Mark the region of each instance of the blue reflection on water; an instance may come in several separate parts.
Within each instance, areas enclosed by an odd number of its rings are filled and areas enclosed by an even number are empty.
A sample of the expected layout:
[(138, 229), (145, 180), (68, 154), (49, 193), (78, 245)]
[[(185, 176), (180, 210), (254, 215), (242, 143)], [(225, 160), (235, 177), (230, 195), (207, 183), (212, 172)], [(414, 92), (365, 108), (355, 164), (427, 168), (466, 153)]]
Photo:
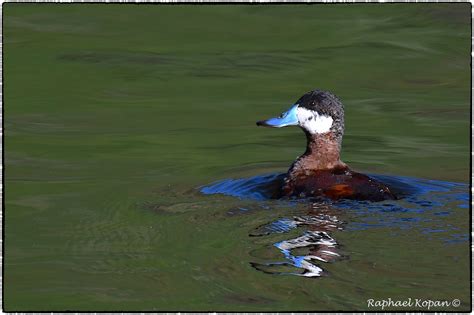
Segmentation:
[(269, 200), (272, 196), (272, 191), (284, 175), (285, 174), (269, 174), (249, 178), (235, 179), (227, 179), (216, 182), (208, 186), (201, 187), (200, 191), (205, 194), (221, 194), (245, 199), (264, 200)]

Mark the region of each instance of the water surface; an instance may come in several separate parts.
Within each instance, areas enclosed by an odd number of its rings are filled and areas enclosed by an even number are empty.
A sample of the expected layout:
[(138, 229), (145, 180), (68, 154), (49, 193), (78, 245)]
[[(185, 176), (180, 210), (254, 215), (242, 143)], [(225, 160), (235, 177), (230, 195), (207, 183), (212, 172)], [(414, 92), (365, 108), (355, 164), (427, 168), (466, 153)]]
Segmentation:
[[(470, 4), (240, 6), (52, 5), (4, 4), (5, 215), (4, 304), (6, 311), (44, 310), (269, 311), (367, 310), (367, 299), (395, 298), (461, 299), (461, 310), (469, 310), (469, 206)], [(341, 97), (346, 109), (346, 132), (341, 156), (355, 170), (414, 187), (405, 199), (393, 202), (320, 204), (266, 199), (255, 183), (264, 183), (285, 172), (294, 158), (303, 152), (306, 139), (297, 127), (275, 130), (256, 128), (255, 121), (281, 113), (301, 95), (314, 88), (328, 89)]]

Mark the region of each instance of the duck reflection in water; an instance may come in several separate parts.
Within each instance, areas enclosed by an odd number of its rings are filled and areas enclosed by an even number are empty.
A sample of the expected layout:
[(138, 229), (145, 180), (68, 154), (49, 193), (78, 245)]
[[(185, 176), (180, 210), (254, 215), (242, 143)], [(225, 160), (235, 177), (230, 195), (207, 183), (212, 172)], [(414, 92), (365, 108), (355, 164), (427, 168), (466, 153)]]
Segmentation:
[[(309, 206), (308, 210), (303, 214), (294, 216), (292, 219), (284, 218), (268, 224), (262, 225), (249, 235), (255, 237), (278, 233), (283, 233), (288, 232), (293, 229), (302, 227), (306, 229), (303, 235), (295, 238), (278, 242), (273, 245), (279, 249), (287, 260), (282, 262), (250, 263), (254, 268), (260, 271), (271, 274), (285, 274), (302, 276), (307, 277), (318, 277), (327, 273), (316, 262), (330, 263), (343, 258), (337, 242), (331, 235), (334, 231), (343, 229), (344, 222), (338, 218), (339, 210), (327, 203), (317, 202)], [(300, 268), (300, 271), (287, 271), (288, 267), (292, 268)]]

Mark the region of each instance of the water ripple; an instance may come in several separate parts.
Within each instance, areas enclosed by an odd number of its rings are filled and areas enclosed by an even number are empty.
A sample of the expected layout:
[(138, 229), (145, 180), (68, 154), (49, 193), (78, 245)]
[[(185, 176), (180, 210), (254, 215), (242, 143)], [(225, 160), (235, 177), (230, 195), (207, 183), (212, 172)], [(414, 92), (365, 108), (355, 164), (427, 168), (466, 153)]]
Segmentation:
[[(296, 237), (279, 241), (272, 245), (282, 253), (284, 261), (276, 261), (259, 263), (251, 261), (251, 266), (260, 271), (271, 274), (290, 275), (309, 277), (317, 277), (327, 274), (320, 264), (334, 262), (346, 256), (341, 253), (338, 243), (332, 234), (339, 230), (354, 231), (378, 228), (387, 228), (403, 230), (416, 229), (418, 233), (432, 238), (436, 238), (445, 244), (451, 244), (469, 241), (469, 234), (459, 232), (460, 228), (448, 222), (452, 214), (469, 208), (469, 188), (466, 184), (433, 180), (420, 179), (400, 176), (370, 175), (378, 180), (385, 183), (401, 198), (397, 200), (374, 202), (349, 200), (331, 201), (322, 203), (304, 199), (285, 203), (284, 206), (292, 209), (290, 217), (284, 217), (256, 227), (248, 236), (255, 237), (264, 237), (274, 234), (285, 234), (303, 228), (303, 233)], [(200, 188), (201, 194), (220, 194), (254, 200), (262, 203), (273, 198), (281, 185), (284, 174), (269, 174), (250, 178), (226, 179)], [(295, 205), (305, 208), (295, 215)], [(340, 218), (351, 218), (346, 222)]]

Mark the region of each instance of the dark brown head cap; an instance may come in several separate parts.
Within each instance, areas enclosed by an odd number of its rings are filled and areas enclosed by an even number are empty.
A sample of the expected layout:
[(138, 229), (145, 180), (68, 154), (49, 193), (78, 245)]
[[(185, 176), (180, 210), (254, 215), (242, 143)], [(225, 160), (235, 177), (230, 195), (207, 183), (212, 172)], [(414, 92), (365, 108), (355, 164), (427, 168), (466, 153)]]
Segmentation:
[(344, 110), (343, 105), (339, 98), (333, 94), (327, 91), (323, 91), (316, 89), (305, 94), (294, 103), (299, 105), (299, 106), (318, 113), (320, 115), (330, 116), (333, 120), (331, 130), (337, 138), (339, 142), (342, 142), (342, 138), (344, 133)]

